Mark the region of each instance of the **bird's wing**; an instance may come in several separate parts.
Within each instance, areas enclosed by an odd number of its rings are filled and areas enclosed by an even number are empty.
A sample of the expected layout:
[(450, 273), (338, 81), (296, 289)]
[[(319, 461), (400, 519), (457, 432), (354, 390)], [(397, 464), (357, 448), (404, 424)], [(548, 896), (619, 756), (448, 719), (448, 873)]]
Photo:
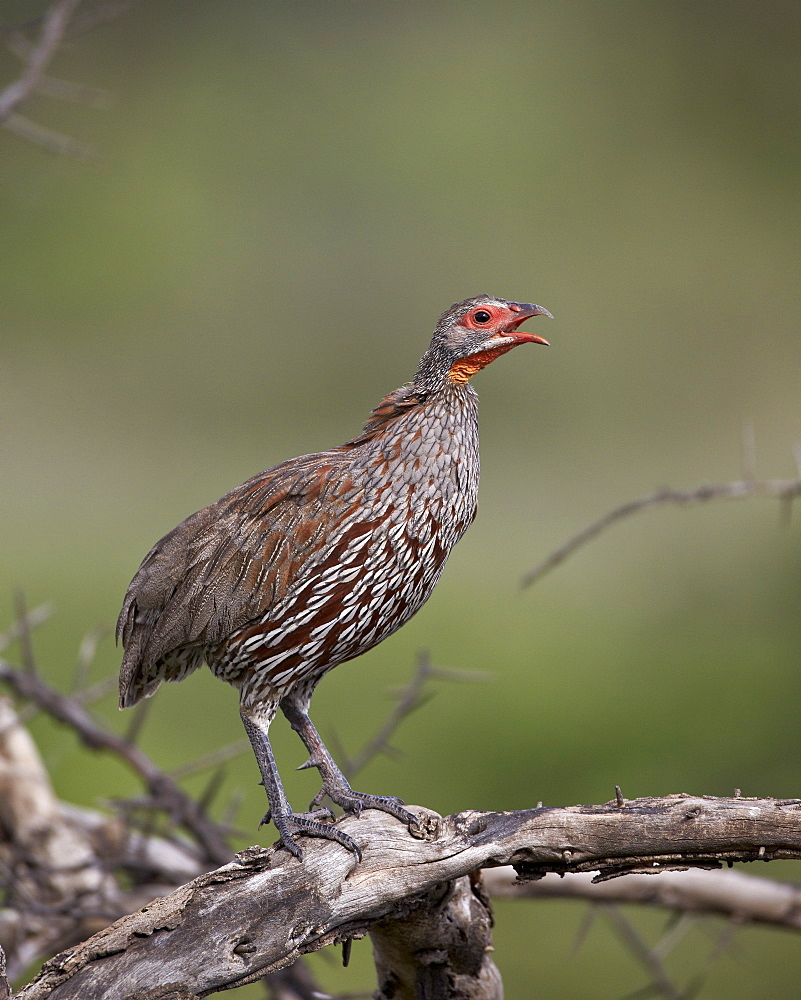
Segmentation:
[(260, 474), (188, 518), (162, 538), (145, 557), (127, 592), (117, 626), (117, 636), (126, 648), (121, 675), (121, 689), (147, 674), (151, 666), (180, 647), (214, 644), (281, 601), (295, 581), (324, 556), (336, 525), (358, 501), (361, 488), (351, 475), (353, 466), (347, 451), (339, 449), (294, 459)]

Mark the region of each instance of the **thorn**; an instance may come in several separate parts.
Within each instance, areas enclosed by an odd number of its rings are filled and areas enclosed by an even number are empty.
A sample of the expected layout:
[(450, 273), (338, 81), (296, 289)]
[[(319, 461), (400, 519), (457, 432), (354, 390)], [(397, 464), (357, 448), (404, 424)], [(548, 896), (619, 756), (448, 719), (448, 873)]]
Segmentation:
[(742, 797), (742, 793), (740, 788), (735, 788), (734, 791), (734, 798), (740, 798)]
[(343, 967), (348, 967), (350, 959), (352, 946), (352, 938), (348, 938), (342, 942), (342, 961)]
[(621, 789), (619, 785), (615, 785), (616, 803), (618, 807), (623, 807), (625, 804), (625, 800), (622, 793)]
[(759, 858), (764, 860), (765, 858), (766, 849), (764, 845), (759, 847), (758, 856)]
[(543, 804), (542, 800), (541, 800), (537, 802), (536, 808), (539, 809), (543, 808)]

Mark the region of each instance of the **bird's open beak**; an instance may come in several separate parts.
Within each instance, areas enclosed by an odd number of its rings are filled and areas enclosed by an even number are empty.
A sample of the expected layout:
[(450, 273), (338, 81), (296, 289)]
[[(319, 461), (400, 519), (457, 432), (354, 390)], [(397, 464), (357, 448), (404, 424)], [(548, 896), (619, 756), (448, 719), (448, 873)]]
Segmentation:
[(510, 308), (516, 313), (515, 318), (508, 323), (503, 331), (499, 331), (497, 336), (514, 338), (515, 344), (531, 342), (550, 346), (549, 342), (542, 337), (525, 331), (519, 331), (518, 327), (528, 319), (537, 316), (544, 316), (553, 319), (552, 314), (545, 308), (539, 305), (527, 303), (510, 303)]

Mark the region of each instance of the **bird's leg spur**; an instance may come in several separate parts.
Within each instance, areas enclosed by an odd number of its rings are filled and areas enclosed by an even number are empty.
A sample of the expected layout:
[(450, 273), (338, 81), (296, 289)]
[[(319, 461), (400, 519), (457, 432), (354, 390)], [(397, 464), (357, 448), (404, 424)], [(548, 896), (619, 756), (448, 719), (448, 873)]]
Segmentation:
[(361, 850), (352, 838), (328, 823), (320, 821), (331, 814), (329, 810), (320, 809), (305, 813), (295, 813), (291, 809), (277, 768), (267, 733), (269, 723), (259, 725), (257, 721), (241, 712), (241, 717), (258, 763), (270, 807), (261, 822), (260, 826), (271, 820), (280, 834), (282, 845), (299, 860), (304, 854), (294, 839), (297, 835), (304, 834), (334, 841), (353, 853), (361, 861)]
[(365, 808), (377, 809), (388, 813), (410, 827), (417, 824), (417, 818), (403, 807), (403, 801), (395, 797), (373, 795), (354, 791), (327, 749), (309, 716), (306, 706), (286, 697), (279, 705), (293, 728), (299, 735), (311, 755), (303, 767), (317, 767), (323, 782), (321, 790), (312, 802), (310, 808), (315, 808), (325, 794), (347, 812), (358, 814)]

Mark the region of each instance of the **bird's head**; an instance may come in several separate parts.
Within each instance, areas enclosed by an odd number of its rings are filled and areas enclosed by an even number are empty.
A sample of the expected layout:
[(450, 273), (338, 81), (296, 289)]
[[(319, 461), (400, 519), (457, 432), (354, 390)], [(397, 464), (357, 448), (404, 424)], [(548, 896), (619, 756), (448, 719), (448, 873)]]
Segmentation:
[(509, 301), (485, 295), (481, 295), (455, 304), (442, 315), (436, 326), (430, 347), (421, 360), (414, 382), (421, 388), (437, 388), (448, 382), (465, 383), (478, 371), (503, 354), (522, 343), (535, 343), (548, 345), (548, 341), (537, 335), (519, 329), (522, 323), (532, 317), (541, 315), (553, 318), (548, 310), (539, 305)]

